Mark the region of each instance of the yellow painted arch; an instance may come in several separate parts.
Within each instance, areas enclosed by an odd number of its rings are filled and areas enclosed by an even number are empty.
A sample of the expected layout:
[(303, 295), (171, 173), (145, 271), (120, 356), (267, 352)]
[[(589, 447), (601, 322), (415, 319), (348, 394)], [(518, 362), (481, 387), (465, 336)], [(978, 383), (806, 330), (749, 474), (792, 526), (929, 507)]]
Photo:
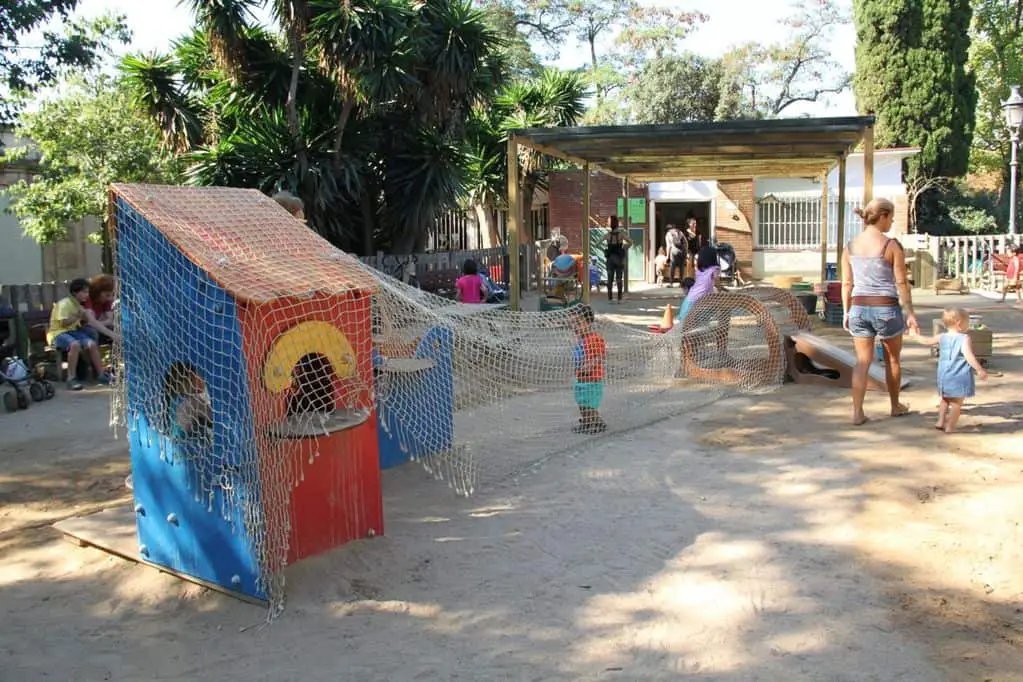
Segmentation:
[(268, 353), (263, 370), (263, 382), (267, 389), (273, 393), (282, 393), (291, 385), (293, 369), (300, 359), (310, 354), (319, 354), (329, 359), (337, 376), (343, 378), (352, 376), (355, 372), (355, 355), (351, 345), (343, 333), (333, 325), (322, 321), (307, 321), (294, 326), (277, 338)]

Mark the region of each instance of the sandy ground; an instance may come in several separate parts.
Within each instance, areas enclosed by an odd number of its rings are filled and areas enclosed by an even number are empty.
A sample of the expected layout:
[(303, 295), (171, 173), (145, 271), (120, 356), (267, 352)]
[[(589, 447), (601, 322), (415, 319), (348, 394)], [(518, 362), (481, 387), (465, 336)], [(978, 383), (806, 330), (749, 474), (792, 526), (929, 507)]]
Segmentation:
[[(875, 421), (869, 429), (848, 426), (849, 400), (845, 391), (788, 385), (772, 395), (733, 398), (554, 457), (530, 473), (461, 499), (414, 465), (384, 472), (386, 536), (356, 543), (288, 569), (288, 610), (271, 626), (262, 626), (264, 611), (140, 566), (62, 541), (51, 522), (126, 500), (127, 449), (106, 431), (108, 404), (104, 391), (69, 394), (15, 415), (0, 415), (0, 679), (5, 680), (614, 680), (993, 680), (1023, 680), (1023, 551), (1018, 520), (1023, 517), (1023, 396), (1018, 379), (1023, 368), (1023, 312), (973, 297), (920, 297), (923, 318), (952, 303), (980, 310), (997, 335), (992, 377), (962, 420), (963, 433), (947, 437), (933, 430), (933, 362), (922, 347), (911, 347), (905, 356), (913, 384), (905, 398), (924, 414)], [(661, 314), (656, 292), (606, 312), (644, 327)], [(880, 418), (886, 400), (872, 394), (868, 408)]]

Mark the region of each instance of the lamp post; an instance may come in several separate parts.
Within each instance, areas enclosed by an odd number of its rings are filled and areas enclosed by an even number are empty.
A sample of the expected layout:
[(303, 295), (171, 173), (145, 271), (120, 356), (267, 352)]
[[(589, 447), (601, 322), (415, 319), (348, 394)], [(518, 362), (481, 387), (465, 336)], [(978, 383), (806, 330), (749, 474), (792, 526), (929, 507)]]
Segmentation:
[(1013, 85), (1011, 89), (1010, 97), (1001, 104), (1005, 117), (1005, 121), (1010, 133), (1011, 140), (1010, 182), (1009, 233), (1010, 237), (1014, 237), (1016, 233), (1016, 196), (1018, 161), (1018, 149), (1020, 137), (1020, 126), (1023, 121), (1023, 96), (1019, 91), (1019, 86)]

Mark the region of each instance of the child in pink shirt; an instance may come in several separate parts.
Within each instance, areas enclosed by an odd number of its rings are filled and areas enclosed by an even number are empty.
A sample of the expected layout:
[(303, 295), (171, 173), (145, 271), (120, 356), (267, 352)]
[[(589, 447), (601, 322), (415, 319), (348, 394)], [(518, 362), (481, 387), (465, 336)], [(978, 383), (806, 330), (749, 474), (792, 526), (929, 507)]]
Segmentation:
[(1023, 301), (1023, 290), (1021, 290), (1021, 270), (1023, 270), (1023, 246), (1017, 246), (1014, 249), (1011, 257), (1007, 265), (1002, 291), (1002, 296), (1001, 301), (1005, 303), (1007, 291), (1014, 287), (1018, 300)]
[(467, 259), (463, 264), (462, 269), (463, 274), (455, 283), (459, 301), (463, 303), (472, 304), (479, 304), (485, 302), (488, 293), (486, 285), (478, 273), (478, 267), (475, 261), (471, 259)]

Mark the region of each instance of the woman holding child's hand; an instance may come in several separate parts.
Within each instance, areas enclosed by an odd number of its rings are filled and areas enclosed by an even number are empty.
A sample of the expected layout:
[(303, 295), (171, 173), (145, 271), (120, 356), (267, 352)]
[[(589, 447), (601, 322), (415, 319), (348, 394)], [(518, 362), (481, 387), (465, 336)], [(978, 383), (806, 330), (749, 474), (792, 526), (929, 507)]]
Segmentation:
[(864, 231), (849, 243), (842, 256), (842, 298), (844, 314), (843, 327), (853, 335), (857, 363), (852, 376), (853, 425), (861, 425), (868, 421), (863, 408), (869, 370), (873, 361), (875, 339), (879, 339), (884, 349), (886, 384), (890, 399), (890, 415), (896, 418), (909, 413), (909, 408), (900, 403), (902, 338), (907, 328), (912, 333), (919, 333), (919, 327), (914, 313), (904, 253), (900, 244), (886, 235), (893, 223), (894, 205), (886, 199), (877, 198), (856, 212), (864, 221)]

